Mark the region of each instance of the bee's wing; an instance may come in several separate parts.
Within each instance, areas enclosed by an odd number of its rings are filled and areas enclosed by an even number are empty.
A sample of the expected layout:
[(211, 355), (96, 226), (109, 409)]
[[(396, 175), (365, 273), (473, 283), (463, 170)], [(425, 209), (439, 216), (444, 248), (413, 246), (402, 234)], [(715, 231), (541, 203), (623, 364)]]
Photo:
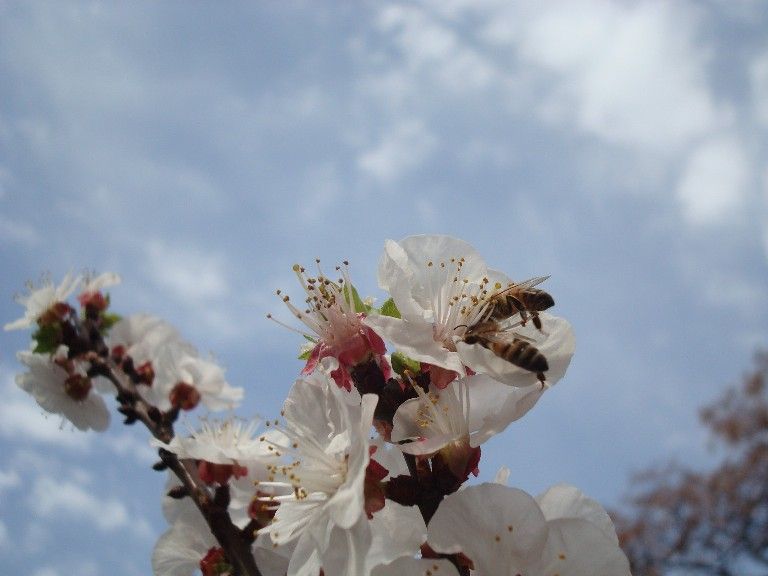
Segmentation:
[(541, 276), (532, 278), (521, 282), (516, 283), (512, 283), (507, 286), (502, 288), (493, 295), (495, 296), (499, 296), (507, 292), (512, 291), (517, 291), (524, 290), (532, 288), (545, 281), (551, 276), (549, 275), (545, 276)]
[(546, 274), (546, 276), (542, 276), (531, 278), (527, 280), (515, 284), (512, 286), (516, 289), (527, 289), (532, 288), (545, 281), (551, 276)]

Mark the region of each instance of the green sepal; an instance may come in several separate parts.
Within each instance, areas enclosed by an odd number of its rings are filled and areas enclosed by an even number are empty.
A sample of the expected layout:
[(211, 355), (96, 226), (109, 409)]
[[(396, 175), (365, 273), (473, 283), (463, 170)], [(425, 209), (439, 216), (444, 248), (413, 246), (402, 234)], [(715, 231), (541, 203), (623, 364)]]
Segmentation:
[(391, 356), (391, 364), (392, 368), (398, 375), (403, 376), (406, 370), (410, 371), (412, 373), (419, 373), (421, 369), (420, 362), (413, 359), (400, 352), (395, 351)]
[(381, 307), (380, 311), (381, 315), (388, 316), (400, 319), (401, 315), (397, 307), (392, 298), (389, 298)]
[(32, 352), (43, 354), (55, 352), (61, 341), (61, 333), (60, 326), (56, 323), (39, 327), (33, 334), (32, 337), (36, 344)]
[(101, 333), (104, 334), (110, 329), (118, 322), (123, 318), (120, 315), (112, 313), (103, 313), (101, 319)]
[[(368, 313), (371, 309), (371, 307), (365, 304), (360, 297), (355, 287), (347, 284), (342, 289), (343, 294), (346, 301), (350, 302), (354, 305), (354, 309), (356, 313)], [(350, 290), (351, 292), (351, 299), (350, 296)]]
[[(301, 360), (308, 360), (311, 355), (314, 345), (313, 347), (300, 354), (297, 358)], [(314, 338), (308, 335), (304, 334), (304, 338), (308, 341), (316, 345), (319, 342)]]
[(300, 360), (307, 360), (310, 358), (312, 351), (311, 349), (300, 354), (297, 358)]

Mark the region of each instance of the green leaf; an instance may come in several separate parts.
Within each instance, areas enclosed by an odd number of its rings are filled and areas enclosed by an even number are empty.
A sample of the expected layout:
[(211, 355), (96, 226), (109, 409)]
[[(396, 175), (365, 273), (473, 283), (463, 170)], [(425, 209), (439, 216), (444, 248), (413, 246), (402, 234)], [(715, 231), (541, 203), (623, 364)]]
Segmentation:
[(380, 313), (385, 316), (388, 316), (400, 319), (401, 315), (399, 311), (392, 298), (390, 298), (386, 301), (385, 301), (380, 310)]
[(420, 372), (420, 364), (419, 362), (408, 357), (404, 354), (400, 352), (396, 352), (391, 355), (391, 364), (392, 368), (398, 375), (403, 376), (406, 370), (415, 373)]
[[(342, 290), (346, 301), (351, 302), (354, 306), (355, 312), (360, 313), (366, 313), (370, 311), (371, 307), (367, 305), (363, 302), (354, 286), (350, 285), (344, 285)], [(351, 291), (351, 297), (349, 296)]]
[(33, 352), (42, 354), (47, 353), (53, 353), (58, 347), (61, 341), (61, 332), (58, 324), (48, 324), (41, 327), (32, 335), (33, 340), (37, 342)]

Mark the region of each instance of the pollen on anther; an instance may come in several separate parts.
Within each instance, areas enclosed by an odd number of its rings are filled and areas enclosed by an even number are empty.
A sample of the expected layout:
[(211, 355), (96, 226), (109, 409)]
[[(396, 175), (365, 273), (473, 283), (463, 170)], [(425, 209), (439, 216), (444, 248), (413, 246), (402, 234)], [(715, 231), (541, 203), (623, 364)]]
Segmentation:
[(565, 560), (566, 558), (565, 554), (561, 553), (560, 553), (558, 557), (559, 557), (560, 560)]
[(501, 537), (498, 535), (497, 534), (494, 538), (494, 539), (496, 542), (500, 542), (501, 541)]
[(507, 528), (508, 532), (512, 532), (513, 531), (513, 527), (512, 525), (508, 525)]

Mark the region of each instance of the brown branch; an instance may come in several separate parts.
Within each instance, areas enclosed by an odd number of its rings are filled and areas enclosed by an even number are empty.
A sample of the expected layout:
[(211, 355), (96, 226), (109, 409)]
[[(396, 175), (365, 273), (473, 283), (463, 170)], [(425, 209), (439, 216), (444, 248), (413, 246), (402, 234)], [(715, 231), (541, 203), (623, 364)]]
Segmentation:
[[(256, 564), (250, 549), (252, 535), (244, 532), (233, 523), (226, 507), (218, 505), (207, 486), (200, 478), (194, 460), (180, 460), (175, 454), (159, 447), (158, 452), (162, 461), (179, 479), (190, 497), (203, 516), (212, 533), (223, 549), (228, 560), (235, 571), (235, 576), (262, 576)], [(95, 355), (91, 358), (90, 376), (100, 375), (108, 379), (116, 388), (121, 413), (126, 416), (126, 422), (141, 421), (154, 437), (167, 445), (174, 437), (173, 425), (177, 412), (163, 413), (154, 406), (148, 403), (139, 395), (135, 384), (129, 380), (124, 381), (118, 377), (111, 361)]]

